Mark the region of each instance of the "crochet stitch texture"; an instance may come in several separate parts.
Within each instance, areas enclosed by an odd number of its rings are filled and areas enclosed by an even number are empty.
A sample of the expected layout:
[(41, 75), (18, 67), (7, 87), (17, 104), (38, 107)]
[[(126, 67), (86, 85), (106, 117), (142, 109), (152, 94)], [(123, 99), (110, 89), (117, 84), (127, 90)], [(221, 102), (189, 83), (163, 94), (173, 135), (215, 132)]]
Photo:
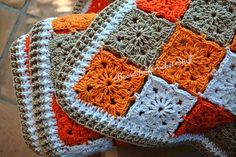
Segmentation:
[(236, 52), (236, 35), (233, 40), (232, 45), (230, 47), (231, 51)]
[(138, 72), (138, 69), (127, 64), (125, 60), (119, 59), (114, 56), (109, 52), (102, 50), (97, 56), (96, 55), (90, 65), (87, 69), (87, 73), (74, 87), (75, 90), (78, 91), (78, 98), (85, 102), (88, 102), (93, 105), (98, 106), (106, 111), (111, 114), (117, 116), (124, 116), (131, 103), (135, 100), (134, 93), (138, 91), (142, 86), (145, 76), (140, 76), (128, 77), (125, 79), (116, 78), (118, 73), (122, 76), (126, 76), (133, 73)]
[[(234, 145), (236, 137), (235, 131), (236, 111), (236, 68), (235, 42), (233, 38), (236, 29), (235, 24), (236, 19), (235, 2), (222, 0), (160, 1), (156, 0), (120, 0), (113, 3), (102, 11), (98, 16), (94, 14), (74, 15), (45, 20), (39, 23), (32, 29), (31, 42), (26, 42), (30, 47), (30, 59), (26, 56), (24, 69), (30, 68), (29, 78), (32, 83), (32, 93), (28, 92), (32, 99), (32, 108), (21, 108), (35, 117), (35, 125), (33, 119), (30, 125), (23, 127), (28, 134), (36, 135), (33, 139), (25, 137), (35, 150), (47, 155), (73, 155), (77, 152), (83, 156), (100, 150), (105, 150), (113, 146), (113, 140), (101, 135), (105, 135), (134, 144), (150, 147), (166, 146), (180, 144), (192, 144), (209, 156), (235, 156), (236, 151)], [(39, 139), (39, 143), (33, 143), (35, 137)], [(23, 72), (15, 70), (16, 76)], [(229, 146), (220, 143), (225, 140)], [(28, 126), (37, 128), (27, 130)], [(22, 65), (14, 62), (15, 66)], [(17, 84), (19, 79), (14, 80)], [(20, 98), (19, 103), (23, 104)], [(22, 98), (20, 94), (16, 96)]]
[(236, 11), (236, 4), (229, 1), (219, 0), (196, 0), (192, 2), (191, 3), (190, 8), (187, 10), (183, 18), (182, 23), (185, 26), (199, 33), (203, 33), (206, 34), (207, 38), (208, 38), (218, 43), (223, 45), (230, 42), (232, 40), (236, 27), (236, 15), (235, 17)]
[(55, 80), (57, 77), (58, 72), (60, 69), (63, 63), (69, 54), (69, 50), (76, 44), (76, 40), (80, 37), (83, 31), (75, 31), (77, 32), (72, 32), (67, 34), (63, 33), (64, 34), (54, 34), (52, 35), (52, 39), (50, 42), (50, 50), (52, 58), (52, 65), (51, 74), (52, 80)]
[[(215, 43), (206, 40), (202, 37), (197, 35), (190, 31), (178, 25), (175, 32), (168, 43), (163, 46), (163, 50), (161, 56), (157, 59), (156, 64), (154, 68), (154, 74), (158, 75), (162, 77), (171, 83), (177, 83), (190, 93), (197, 96), (199, 92), (203, 92), (205, 89), (211, 76), (212, 72), (221, 61), (225, 55), (226, 50)], [(181, 63), (181, 60), (187, 62), (185, 63)], [(164, 68), (169, 65), (170, 67)]]
[(66, 113), (63, 112), (63, 111), (57, 103), (56, 100), (55, 95), (53, 98), (52, 104), (53, 110), (55, 113), (56, 118), (57, 122), (58, 130), (58, 134), (60, 138), (65, 144), (66, 145), (71, 146), (81, 144), (88, 144), (89, 141), (92, 140), (102, 137), (103, 136), (78, 124), (69, 118)]
[(173, 0), (164, 1), (162, 0), (137, 0), (137, 6), (138, 8), (147, 12), (154, 12), (158, 16), (163, 17), (173, 22), (177, 21), (185, 12), (186, 11), (188, 6), (189, 6), (189, 0), (177, 0), (179, 1)]
[[(60, 105), (75, 121), (104, 134), (110, 136), (124, 140), (128, 142), (145, 146), (155, 146), (169, 144), (185, 143), (191, 141), (203, 149), (209, 154), (217, 156), (227, 156), (223, 149), (214, 145), (211, 140), (205, 137), (205, 133), (219, 126), (224, 126), (235, 121), (235, 115), (231, 110), (226, 108), (227, 104), (221, 105), (212, 101), (204, 96), (204, 93), (209, 86), (215, 75), (220, 69), (219, 67), (226, 57), (228, 52), (228, 41), (231, 42), (235, 30), (234, 26), (231, 27), (229, 20), (219, 22), (220, 24), (207, 22), (214, 28), (222, 23), (228, 26), (227, 39), (224, 41), (216, 37), (212, 38), (205, 32), (200, 32), (185, 24), (185, 20), (192, 16), (191, 8), (196, 7), (196, 3), (203, 6), (207, 3), (207, 5), (218, 5), (222, 6), (222, 0), (216, 0), (209, 3), (202, 0), (188, 1), (187, 7), (178, 6), (180, 10), (184, 8), (184, 11), (172, 21), (164, 16), (162, 16), (152, 10), (145, 10), (139, 7), (139, 1), (133, 0), (125, 0), (115, 2), (107, 8), (94, 20), (89, 29), (85, 31), (81, 38), (72, 49), (55, 82), (56, 86), (56, 94)], [(142, 81), (142, 86), (139, 90), (133, 91), (134, 95), (134, 101), (128, 105), (131, 106), (120, 115), (117, 114), (118, 108), (120, 104), (112, 99), (114, 92), (107, 92), (107, 90), (95, 90), (103, 87), (103, 85), (99, 85), (102, 77), (106, 76), (103, 71), (107, 73), (112, 73), (117, 70), (114, 68), (106, 72), (106, 66), (99, 65), (102, 69), (88, 77), (91, 72), (90, 68), (95, 60), (97, 62), (97, 56), (101, 55), (104, 49), (118, 60), (126, 60), (129, 65), (140, 70), (146, 70), (144, 73), (147, 78)], [(167, 86), (173, 87), (166, 90), (151, 89), (156, 86), (163, 80)], [(155, 77), (158, 81), (146, 90), (147, 84), (151, 77)], [(106, 95), (109, 101), (105, 105), (102, 101), (94, 103), (96, 99), (102, 100), (100, 95)], [(233, 7), (235, 3), (227, 1), (224, 8), (231, 6)], [(235, 14), (234, 10), (228, 17), (234, 22)], [(110, 105), (114, 110), (111, 112), (105, 106)], [(141, 75), (132, 73), (131, 75), (136, 77)], [(159, 2), (156, 0), (151, 0), (150, 3)], [(198, 11), (204, 15), (204, 9)], [(164, 27), (160, 30), (158, 27), (159, 24)], [(181, 99), (181, 95), (189, 95)], [(231, 83), (230, 88), (236, 88)], [(160, 35), (167, 33), (164, 38)], [(224, 36), (225, 30), (220, 33)], [(94, 100), (89, 97), (94, 95)], [(149, 53), (153, 57), (147, 57)], [(124, 81), (128, 77), (122, 77)], [(185, 101), (189, 103), (185, 107)], [(112, 76), (114, 82), (116, 77)], [(228, 87), (226, 93), (230, 92)], [(156, 91), (159, 95), (154, 95)], [(111, 102), (115, 102), (113, 107)], [(92, 88), (85, 83), (93, 86)], [(149, 50), (146, 52), (141, 50)], [(143, 95), (146, 91), (147, 95)], [(164, 7), (158, 10), (163, 10)], [(145, 28), (144, 25), (149, 26)]]
[[(31, 88), (30, 79), (30, 67), (29, 58), (28, 54), (29, 50), (34, 51), (34, 53), (36, 48), (42, 48), (41, 51), (44, 55), (48, 55), (49, 51), (45, 51), (47, 48), (43, 46), (40, 46), (40, 44), (45, 44), (45, 42), (41, 42), (40, 40), (44, 41), (48, 39), (44, 39), (46, 33), (45, 27), (41, 27), (46, 20), (33, 27), (32, 31), (39, 36), (39, 42), (37, 42), (36, 37), (37, 36), (33, 36), (32, 39), (35, 43), (30, 43), (30, 35), (23, 36), (21, 37), (24, 42), (20, 45), (13, 45), (11, 54), (13, 63), (15, 63), (14, 60), (18, 63), (11, 66), (18, 68), (16, 73), (13, 73), (22, 89), (16, 86), (18, 100), (23, 100), (17, 103), (22, 104), (21, 113), (23, 120), (23, 129), (26, 141), (33, 150), (39, 154), (46, 154), (50, 156), (69, 154), (86, 155), (91, 154), (108, 149), (112, 146), (112, 141), (105, 138), (101, 135), (90, 130), (76, 123), (67, 116), (61, 109), (56, 102), (55, 97), (52, 97), (52, 103), (48, 106), (44, 103), (48, 98), (42, 101), (37, 101), (40, 105), (35, 106), (31, 106), (32, 100), (31, 90), (26, 90), (27, 88)], [(38, 87), (40, 85), (34, 77), (32, 83), (34, 87)], [(31, 57), (33, 63), (37, 63), (37, 59), (41, 60), (35, 57), (35, 54)], [(36, 91), (34, 94), (39, 98), (42, 91)], [(43, 65), (44, 69), (50, 68), (50, 64), (46, 65), (48, 66)], [(26, 51), (22, 53), (23, 51), (16, 49), (18, 46)], [(17, 55), (20, 52), (19, 58), (12, 58), (15, 57), (15, 51)], [(39, 112), (46, 113), (45, 117), (41, 116)], [(49, 135), (50, 140), (49, 141), (45, 135)], [(32, 66), (34, 69), (37, 65), (33, 64)], [(44, 81), (42, 77), (38, 80), (46, 82)], [(25, 61), (19, 60), (25, 57)], [(33, 46), (30, 50), (29, 45)], [(40, 57), (41, 54), (38, 54), (37, 57)], [(84, 16), (85, 15), (80, 15), (76, 17)], [(57, 129), (53, 130), (56, 125)], [(18, 93), (22, 93), (23, 97)], [(59, 136), (59, 140), (57, 139), (57, 135)], [(53, 110), (49, 111), (51, 107)], [(29, 123), (31, 125), (24, 125)], [(44, 144), (42, 143), (47, 143), (50, 145)], [(40, 35), (44, 34), (44, 36), (40, 36)], [(33, 120), (34, 116), (36, 118)], [(53, 116), (55, 113), (55, 117)]]
[(148, 79), (135, 103), (133, 104), (125, 118), (126, 122), (140, 127), (144, 130), (152, 130), (154, 134), (158, 134), (160, 139), (163, 138), (168, 137), (173, 135), (175, 131), (178, 127), (180, 122), (182, 122), (182, 117), (192, 108), (196, 101), (196, 98), (192, 96), (188, 93), (184, 91), (179, 89), (175, 86), (170, 85), (162, 79), (155, 76), (150, 76)]
[[(49, 36), (39, 36), (42, 34), (38, 33), (33, 34), (32, 39), (35, 39), (35, 44), (31, 45), (37, 45), (43, 44), (44, 51), (40, 50), (40, 47), (31, 47), (31, 65), (38, 68), (32, 68), (35, 70), (31, 70), (32, 74), (32, 78), (34, 78), (30, 80), (37, 82), (34, 84), (33, 82), (33, 90), (35, 90), (35, 93), (43, 93), (37, 97), (35, 102), (42, 103), (48, 103), (50, 106), (50, 108), (47, 108), (48, 112), (52, 112), (55, 116), (58, 138), (62, 141), (62, 145), (69, 146), (73, 146), (85, 144), (89, 144), (89, 141), (95, 141), (98, 139), (102, 139), (100, 134), (94, 132), (82, 126), (77, 124), (72, 120), (68, 116), (62, 112), (57, 104), (55, 97), (53, 94), (54, 90), (51, 78), (50, 77), (50, 73), (44, 73), (51, 71), (51, 64), (49, 59), (43, 57), (46, 56), (51, 57), (49, 42), (41, 42), (40, 39), (45, 38), (43, 41), (51, 40), (53, 32), (50, 29), (54, 30), (55, 25), (56, 34), (58, 30), (62, 30), (58, 33), (66, 33), (67, 31), (83, 30), (87, 28), (90, 23), (89, 22), (93, 19), (95, 14), (86, 14), (84, 15), (71, 15), (72, 19), (68, 16), (63, 17), (54, 19), (51, 21), (51, 28), (49, 27), (44, 28), (35, 26), (32, 31), (39, 32), (36, 30), (40, 29)], [(45, 77), (38, 77), (41, 75), (37, 75), (38, 69), (43, 69), (44, 74), (42, 75)], [(47, 65), (39, 64), (43, 60), (48, 63)], [(37, 57), (34, 55), (37, 51), (40, 52)], [(43, 89), (42, 91), (38, 91), (36, 87), (41, 87), (38, 89)], [(68, 26), (68, 21), (71, 23)], [(64, 20), (64, 26), (62, 25)], [(108, 147), (105, 144), (104, 147)], [(73, 18), (76, 16), (78, 18)], [(33, 97), (37, 95), (33, 95)]]
[(163, 43), (166, 42), (174, 30), (175, 26), (171, 23), (166, 20), (159, 18), (157, 18), (153, 15), (149, 15), (141, 11), (137, 10), (132, 10), (126, 14), (123, 20), (114, 32), (110, 35), (108, 39), (105, 40), (105, 47), (112, 51), (117, 53), (123, 57), (127, 57), (129, 59), (135, 64), (145, 67), (153, 66), (156, 59), (160, 54), (162, 49)]
[(203, 96), (212, 102), (217, 104), (232, 112), (234, 114), (236, 114), (236, 96), (235, 98), (236, 92), (236, 72), (235, 74), (236, 68), (236, 54), (229, 51), (228, 51), (226, 56), (222, 62), (218, 70), (214, 75), (206, 90), (205, 91)]

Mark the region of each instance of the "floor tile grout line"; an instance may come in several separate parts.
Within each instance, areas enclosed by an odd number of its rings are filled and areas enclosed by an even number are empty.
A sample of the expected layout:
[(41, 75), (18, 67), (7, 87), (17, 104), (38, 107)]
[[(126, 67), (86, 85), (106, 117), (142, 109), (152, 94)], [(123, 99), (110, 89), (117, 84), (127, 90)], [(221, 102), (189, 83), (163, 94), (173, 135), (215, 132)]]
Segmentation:
[(23, 10), (9, 6), (1, 2), (0, 3), (0, 8), (5, 9), (9, 9), (11, 11), (16, 12), (20, 12)]
[[(8, 43), (6, 43), (1, 56), (0, 57), (0, 64), (1, 64), (4, 62), (3, 59), (8, 56), (5, 56), (9, 54), (8, 52), (8, 49), (11, 44), (10, 42), (12, 38), (12, 37), (16, 31), (18, 27), (19, 20), (21, 15), (19, 14), (18, 14), (15, 22), (11, 31), (11, 32), (8, 37), (7, 42)], [(16, 102), (10, 99), (6, 98), (5, 97), (0, 95), (0, 100), (6, 102), (10, 103), (8, 104), (16, 105)], [(9, 58), (10, 57), (6, 58), (9, 59)]]
[(22, 9), (19, 9), (12, 7), (0, 2), (0, 9), (5, 9), (18, 13), (22, 15), (26, 15), (32, 17), (32, 18), (36, 18), (41, 19), (41, 17), (34, 15), (30, 14), (26, 12), (28, 8), (29, 4), (28, 0), (27, 2), (26, 0), (25, 5)]
[(21, 15), (19, 15), (21, 14), (17, 15), (17, 17), (13, 27), (10, 34), (9, 35), (7, 41), (7, 43), (6, 43), (1, 56), (0, 57), (0, 65), (2, 62), (4, 61), (2, 61), (4, 57), (7, 57), (5, 55), (9, 54), (8, 53), (8, 49), (12, 43), (10, 43), (12, 38), (18, 27), (19, 20)]
[(25, 2), (21, 10), (25, 12), (27, 12), (28, 7), (30, 2), (28, 1), (30, 0), (25, 0)]
[[(16, 29), (17, 25), (20, 15), (21, 14), (18, 14), (15, 22), (12, 29), (11, 30), (10, 35), (9, 33), (8, 38), (6, 44), (4, 46), (3, 51), (0, 57), (0, 65), (2, 62), (4, 61), (2, 61), (6, 54), (4, 53), (8, 52), (8, 46), (10, 46), (10, 43), (9, 43), (12, 36)], [(5, 9), (10, 11), (11, 12), (19, 13), (20, 11), (17, 9), (11, 7), (5, 4), (0, 2), (0, 9)]]
[(30, 4), (30, 1), (28, 0), (26, 0), (24, 5), (21, 10), (21, 12), (24, 16), (25, 15), (29, 16), (33, 18), (41, 19), (41, 17), (27, 13), (28, 8)]
[[(18, 13), (16, 20), (13, 26), (13, 28), (12, 28), (7, 40), (7, 43), (6, 43), (2, 53), (0, 57), (0, 64), (4, 63), (3, 62), (3, 59), (8, 56), (5, 55), (8, 55), (8, 48), (11, 44), (11, 41), (13, 37), (17, 30), (19, 22), (22, 17), (27, 15), (28, 16), (35, 18), (39, 18), (40, 17), (30, 15), (30, 14), (25, 13), (25, 11), (27, 11), (29, 5), (29, 1), (27, 0), (26, 0), (24, 5), (22, 9), (21, 10), (19, 9), (13, 8), (2, 3), (0, 3), (0, 9), (3, 9), (10, 10), (10, 12), (13, 12)], [(0, 94), (0, 101), (2, 101), (7, 102), (7, 103), (12, 105), (16, 105), (16, 101), (11, 99), (6, 98)]]
[(15, 106), (17, 105), (16, 99), (12, 100), (12, 99), (5, 98), (5, 97), (0, 95), (0, 102), (4, 102), (4, 104), (7, 104)]
[[(6, 58), (6, 56), (8, 53), (8, 49), (12, 43), (11, 44), (11, 40), (16, 32), (16, 31), (18, 27), (19, 22), (22, 16), (23, 17), (25, 15), (27, 15), (26, 13), (22, 14), (23, 11), (21, 11), (17, 9), (14, 8), (14, 9), (8, 6), (7, 7), (12, 9), (9, 10), (13, 9), (14, 11), (15, 9), (15, 12), (19, 13), (17, 16), (16, 22), (15, 22), (10, 34), (9, 35), (7, 41), (7, 43), (6, 43), (2, 53), (0, 57), (0, 65), (2, 62), (4, 61), (2, 61), (5, 56)], [(28, 14), (28, 17), (29, 16), (31, 17), (40, 19), (39, 17)], [(24, 4), (27, 5), (26, 7), (25, 5), (25, 9), (27, 9), (27, 8), (29, 4)], [(1, 4), (3, 3), (0, 3), (0, 5)], [(1, 5), (0, 6), (1, 9)], [(8, 8), (4, 8), (6, 9)]]

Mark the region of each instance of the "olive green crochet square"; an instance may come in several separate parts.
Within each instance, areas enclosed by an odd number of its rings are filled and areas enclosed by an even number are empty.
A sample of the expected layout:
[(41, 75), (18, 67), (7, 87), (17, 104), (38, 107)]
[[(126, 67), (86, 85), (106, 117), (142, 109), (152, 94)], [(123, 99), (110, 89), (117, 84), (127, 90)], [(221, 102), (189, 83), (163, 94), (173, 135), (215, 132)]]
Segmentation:
[(105, 43), (104, 47), (115, 53), (116, 53), (122, 57), (126, 57), (137, 66), (145, 67), (146, 68), (152, 66), (161, 52), (163, 44), (167, 41), (175, 29), (175, 24), (172, 23), (164, 19), (158, 18), (153, 14), (148, 14), (138, 9), (134, 9), (126, 14), (121, 22), (117, 28), (109, 36), (104, 42)]
[(227, 1), (223, 0), (199, 0), (197, 1), (193, 1), (184, 16), (181, 23), (185, 26), (194, 31), (198, 33), (202, 33), (206, 35), (207, 39), (213, 40), (219, 44), (224, 45), (232, 40), (236, 27), (236, 3), (234, 2)]

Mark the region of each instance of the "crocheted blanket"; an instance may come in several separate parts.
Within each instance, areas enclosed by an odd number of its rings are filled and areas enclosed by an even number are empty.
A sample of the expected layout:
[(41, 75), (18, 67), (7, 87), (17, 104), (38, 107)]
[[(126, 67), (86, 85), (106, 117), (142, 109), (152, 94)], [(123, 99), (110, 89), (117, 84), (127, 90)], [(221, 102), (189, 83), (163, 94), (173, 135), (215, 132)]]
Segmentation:
[(95, 17), (95, 14), (71, 15), (59, 18), (50, 18), (36, 24), (28, 35), (23, 36), (14, 43), (11, 50), (11, 56), (16, 92), (22, 117), (23, 130), (27, 143), (37, 152), (48, 156), (60, 155), (85, 155), (109, 149), (114, 143), (112, 139), (103, 136), (98, 133), (133, 144), (150, 147), (168, 146), (179, 144), (191, 144), (210, 156), (236, 156), (235, 144), (236, 138), (235, 122), (236, 118), (236, 37), (234, 38), (236, 27), (236, 2), (221, 0), (170, 1), (166, 3), (158, 0), (120, 0), (111, 4)]

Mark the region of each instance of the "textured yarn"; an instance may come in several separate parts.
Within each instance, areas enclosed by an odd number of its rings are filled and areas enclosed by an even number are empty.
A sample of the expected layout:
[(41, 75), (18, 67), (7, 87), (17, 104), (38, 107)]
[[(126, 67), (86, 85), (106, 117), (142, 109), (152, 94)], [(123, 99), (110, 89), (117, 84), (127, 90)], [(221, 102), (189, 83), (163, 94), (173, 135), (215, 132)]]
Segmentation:
[(173, 0), (164, 0), (166, 1), (160, 0), (137, 0), (137, 7), (141, 9), (142, 10), (149, 12), (153, 12), (158, 15), (158, 16), (163, 17), (173, 22), (177, 21), (181, 16), (183, 16), (189, 5), (189, 0), (177, 0), (179, 1)]
[[(28, 35), (22, 37), (14, 43), (11, 49), (11, 56), (16, 94), (22, 119), (22, 128), (26, 142), (37, 153), (48, 156), (85, 156), (97, 152), (104, 151), (117, 144), (129, 143), (147, 147), (159, 147), (183, 144), (191, 144), (208, 156), (227, 157), (236, 156), (235, 141), (236, 102), (236, 9), (236, 3), (231, 0), (163, 0), (118, 0), (108, 6), (108, 0), (79, 0), (76, 9), (88, 14), (73, 14), (62, 17), (46, 19), (36, 24)], [(98, 14), (93, 14), (99, 10), (103, 10)], [(116, 141), (109, 137), (120, 140)]]
[[(135, 99), (134, 94), (142, 87), (142, 83), (146, 75), (140, 76), (130, 77), (129, 75), (133, 73), (138, 72), (138, 69), (127, 64), (125, 60), (119, 59), (110, 53), (106, 51), (102, 50), (97, 56), (96, 55), (87, 70), (89, 71), (86, 74), (73, 88), (78, 92), (78, 98), (85, 102), (89, 102), (91, 104), (100, 107), (109, 113), (115, 116), (123, 116), (126, 112), (132, 102)], [(128, 77), (125, 79), (119, 78), (117, 75), (118, 73), (122, 77)]]
[(205, 89), (212, 74), (212, 71), (215, 69), (225, 56), (226, 50), (215, 43), (205, 40), (203, 36), (199, 36), (188, 30), (178, 25), (176, 30), (169, 42), (166, 43), (163, 47), (162, 55), (158, 59), (156, 62), (156, 67), (154, 67), (154, 73), (162, 77), (168, 81), (172, 83), (177, 83), (181, 86), (186, 90), (195, 95), (198, 95), (199, 92), (203, 92)]

